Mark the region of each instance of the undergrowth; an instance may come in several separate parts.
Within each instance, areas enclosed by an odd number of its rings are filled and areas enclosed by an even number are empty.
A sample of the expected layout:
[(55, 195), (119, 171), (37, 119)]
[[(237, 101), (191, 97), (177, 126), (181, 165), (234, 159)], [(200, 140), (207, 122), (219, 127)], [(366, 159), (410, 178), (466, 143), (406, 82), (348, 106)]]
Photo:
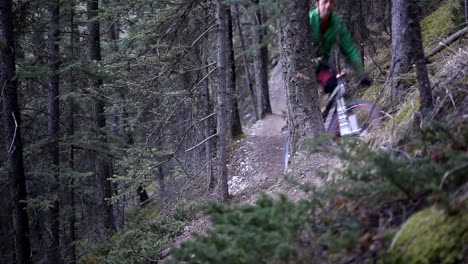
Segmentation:
[[(342, 161), (341, 166), (323, 174), (327, 183), (324, 188), (303, 185), (302, 188), (310, 194), (308, 198), (294, 203), (283, 196), (279, 200), (264, 195), (253, 205), (226, 205), (212, 204), (204, 211), (212, 218), (213, 228), (206, 233), (196, 235), (193, 240), (185, 242), (179, 247), (172, 250), (170, 263), (312, 263), (341, 263), (400, 263), (389, 249), (393, 239), (399, 228), (411, 216), (422, 209), (435, 206), (448, 215), (464, 215), (468, 212), (466, 188), (467, 184), (466, 171), (468, 164), (467, 148), (468, 144), (468, 124), (462, 120), (454, 120), (441, 123), (434, 123), (422, 129), (420, 135), (404, 138), (397, 147), (374, 150), (358, 139), (346, 138), (339, 141), (335, 150)], [(462, 263), (463, 253), (457, 252), (449, 256), (456, 256), (453, 263)]]
[(310, 205), (306, 200), (295, 204), (283, 196), (276, 201), (264, 195), (253, 205), (243, 205), (229, 206), (212, 203), (205, 211), (211, 218), (214, 227), (204, 235), (197, 235), (194, 240), (182, 243), (181, 247), (172, 251), (172, 259), (169, 263), (206, 263), (279, 263), (284, 261), (294, 263), (301, 263), (301, 253), (297, 238), (302, 234), (307, 234), (308, 212)]
[(150, 203), (141, 208), (134, 208), (126, 214), (127, 220), (124, 229), (120, 230), (106, 242), (100, 244), (94, 248), (93, 252), (82, 259), (82, 263), (86, 263), (90, 264), (97, 263), (115, 264), (126, 263), (157, 263), (163, 258), (162, 254), (171, 240), (182, 232), (182, 228), (189, 222), (194, 219), (204, 205), (200, 202), (193, 201), (183, 204), (177, 205), (171, 214), (163, 219), (159, 219), (157, 215), (159, 211), (155, 203)]

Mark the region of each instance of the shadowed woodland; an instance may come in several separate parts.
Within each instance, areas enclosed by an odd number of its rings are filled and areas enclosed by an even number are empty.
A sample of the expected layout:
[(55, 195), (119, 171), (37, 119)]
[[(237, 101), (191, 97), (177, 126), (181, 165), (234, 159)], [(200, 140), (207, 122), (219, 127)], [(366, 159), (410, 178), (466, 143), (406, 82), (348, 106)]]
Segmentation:
[[(316, 81), (308, 14), (317, 2), (305, 0), (163, 0), (0, 0), (0, 102), (2, 117), (0, 164), (0, 258), (2, 263), (392, 263), (468, 263), (468, 4), (466, 0), (335, 0), (335, 10), (356, 46), (372, 84), (367, 87), (357, 86), (358, 75), (350, 70), (348, 98), (364, 99), (376, 104), (380, 112), (379, 127), (363, 137), (336, 137), (326, 134), (320, 109), (327, 98)], [(280, 157), (285, 133), (290, 133), (292, 152), (289, 169), (283, 174)], [(339, 69), (351, 68), (336, 47), (333, 59)], [(279, 90), (287, 105), (281, 109), (272, 94)], [(236, 182), (240, 172), (247, 179), (244, 193)]]

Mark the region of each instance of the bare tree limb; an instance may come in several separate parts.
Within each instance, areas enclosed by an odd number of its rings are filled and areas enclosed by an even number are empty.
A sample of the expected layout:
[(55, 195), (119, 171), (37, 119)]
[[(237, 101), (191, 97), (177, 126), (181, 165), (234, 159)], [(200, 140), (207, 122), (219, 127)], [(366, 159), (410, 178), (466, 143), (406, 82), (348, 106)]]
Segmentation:
[[(163, 125), (159, 130), (159, 131), (163, 131), (169, 121), (175, 113), (178, 108), (188, 99), (190, 94), (209, 76), (217, 69), (217, 68), (218, 67), (214, 68), (207, 74), (196, 84), (189, 90), (187, 94), (173, 109), (174, 110), (167, 115), (166, 116), (164, 122), (163, 120)], [(146, 140), (145, 145), (148, 145), (150, 141), (150, 137), (159, 129), (156, 126), (149, 134)], [(154, 140), (159, 140), (161, 133), (158, 133), (158, 137)]]
[(16, 118), (14, 114), (14, 112), (10, 113), (12, 114), (13, 119), (15, 123), (15, 128), (14, 133), (11, 144), (9, 148), (8, 155), (10, 155), (12, 151), (13, 147), (16, 137), (16, 136), (18, 125)]
[(217, 133), (215, 134), (214, 134), (205, 139), (201, 142), (194, 146), (184, 151), (187, 152), (188, 152), (198, 147), (207, 141), (214, 137), (218, 135)]
[(458, 31), (444, 40), (440, 42), (439, 43), (438, 45), (426, 54), (426, 60), (428, 60), (437, 53), (465, 34), (468, 33), (468, 26)]

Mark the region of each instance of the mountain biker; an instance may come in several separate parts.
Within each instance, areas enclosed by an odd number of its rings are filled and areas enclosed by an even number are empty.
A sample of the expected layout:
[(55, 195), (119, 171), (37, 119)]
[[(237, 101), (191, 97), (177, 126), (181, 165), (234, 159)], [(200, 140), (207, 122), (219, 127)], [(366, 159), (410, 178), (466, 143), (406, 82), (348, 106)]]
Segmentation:
[(309, 21), (312, 43), (316, 51), (316, 59), (319, 62), (316, 69), (317, 79), (325, 93), (331, 93), (337, 85), (336, 73), (329, 64), (330, 55), (332, 48), (335, 43), (339, 46), (340, 50), (345, 56), (348, 62), (360, 78), (360, 84), (365, 85), (370, 85), (371, 81), (364, 73), (364, 67), (360, 56), (351, 39), (349, 32), (342, 23), (340, 18), (333, 12), (334, 4), (334, 0), (316, 0), (316, 8), (309, 11)]

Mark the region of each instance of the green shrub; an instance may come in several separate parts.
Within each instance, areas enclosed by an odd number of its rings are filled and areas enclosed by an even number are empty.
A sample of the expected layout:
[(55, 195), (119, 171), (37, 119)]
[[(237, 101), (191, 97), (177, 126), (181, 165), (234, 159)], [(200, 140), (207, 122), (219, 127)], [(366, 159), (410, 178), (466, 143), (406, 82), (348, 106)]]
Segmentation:
[(120, 230), (108, 241), (95, 246), (91, 254), (84, 257), (84, 263), (105, 263), (109, 264), (146, 263), (153, 261), (157, 262), (162, 251), (167, 248), (167, 243), (180, 232), (185, 223), (182, 221), (173, 217), (169, 217), (163, 220), (155, 220), (158, 211), (157, 207), (154, 203), (150, 203), (142, 208), (134, 208), (127, 213), (127, 221), (124, 229)]
[[(338, 263), (350, 255), (356, 258), (374, 258), (375, 262), (389, 245), (394, 232), (412, 213), (416, 212), (424, 205), (435, 203), (449, 212), (467, 215), (467, 202), (459, 197), (465, 195), (460, 191), (468, 182), (466, 175), (468, 164), (467, 148), (468, 144), (468, 123), (462, 120), (452, 120), (448, 119), (443, 122), (434, 122), (422, 129), (419, 133), (403, 138), (398, 146), (375, 150), (357, 138), (341, 138), (337, 143), (337, 154), (343, 163), (328, 173), (322, 173), (328, 176), (328, 186), (320, 192), (315, 191), (314, 197), (320, 196), (320, 201), (324, 204), (321, 208), (321, 213), (314, 215), (320, 220), (312, 225), (318, 242), (315, 247), (326, 248), (325, 260), (331, 263)], [(405, 261), (401, 262), (381, 262), (384, 263), (411, 263)], [(465, 243), (459, 239), (455, 239), (461, 244)]]
[(212, 204), (206, 209), (206, 213), (210, 216), (214, 226), (204, 235), (197, 235), (193, 241), (183, 242), (180, 247), (172, 250), (172, 262), (177, 263), (225, 263), (300, 263), (300, 251), (298, 245), (299, 235), (307, 229), (309, 203), (302, 201), (295, 204), (283, 196), (277, 201), (264, 195), (253, 205), (244, 205), (228, 206), (217, 204)]
[(190, 201), (190, 202), (177, 206), (173, 214), (173, 218), (178, 221), (187, 222), (193, 220), (199, 212), (201, 212), (205, 205), (205, 203), (204, 202), (196, 201)]
[(444, 123), (434, 121), (428, 126), (423, 128), (419, 136), (411, 135), (403, 138), (400, 142), (401, 146), (378, 150), (372, 150), (366, 143), (354, 138), (342, 139), (342, 143), (338, 145), (340, 150), (338, 154), (343, 161), (344, 165), (337, 174), (347, 179), (372, 183), (377, 181), (381, 184), (389, 184), (408, 196), (416, 194), (426, 194), (445, 191), (453, 191), (460, 187), (466, 180), (466, 169), (468, 165), (468, 158), (465, 154), (468, 146), (468, 123), (454, 120), (445, 120)]
[(170, 238), (175, 236), (180, 231), (183, 226), (183, 222), (171, 220), (167, 221), (155, 222), (150, 220), (139, 223), (141, 224), (132, 228), (127, 228), (119, 232), (112, 238), (111, 249), (105, 256), (105, 260), (103, 263), (113, 264), (128, 263), (148, 263), (148, 261), (158, 261), (159, 255), (165, 248), (167, 243)]

